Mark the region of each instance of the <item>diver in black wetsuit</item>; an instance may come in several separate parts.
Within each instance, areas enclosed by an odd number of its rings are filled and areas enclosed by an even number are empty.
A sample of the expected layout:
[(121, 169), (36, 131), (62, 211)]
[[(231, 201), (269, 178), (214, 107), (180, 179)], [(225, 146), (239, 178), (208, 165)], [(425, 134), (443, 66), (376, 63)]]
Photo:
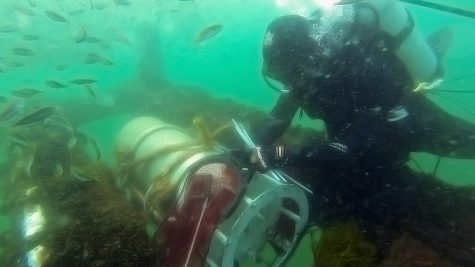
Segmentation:
[[(475, 158), (475, 126), (449, 115), (426, 99), (423, 95), (411, 91), (416, 87), (406, 65), (394, 52), (404, 40), (404, 33), (395, 38), (366, 24), (341, 20), (334, 20), (322, 30), (319, 19), (310, 20), (294, 14), (277, 18), (268, 27), (263, 46), (263, 76), (282, 82), (284, 88), (277, 103), (271, 112), (271, 119), (254, 131), (254, 137), (260, 146), (254, 151), (259, 168), (280, 167), (315, 168), (319, 173), (305, 179), (314, 191), (312, 202), (313, 222), (323, 227), (347, 220), (356, 220), (372, 240), (384, 252), (396, 231), (405, 231), (433, 247), (462, 266), (475, 266), (475, 216), (466, 216), (466, 212), (475, 210), (474, 190), (462, 189), (444, 183), (431, 175), (413, 171), (406, 165), (410, 152), (424, 151), (442, 156), (464, 158)], [(276, 140), (284, 133), (300, 108), (310, 117), (322, 119), (325, 124), (328, 142), (324, 144), (293, 147), (275, 144)], [(443, 74), (440, 65), (435, 70), (431, 78), (435, 80)]]

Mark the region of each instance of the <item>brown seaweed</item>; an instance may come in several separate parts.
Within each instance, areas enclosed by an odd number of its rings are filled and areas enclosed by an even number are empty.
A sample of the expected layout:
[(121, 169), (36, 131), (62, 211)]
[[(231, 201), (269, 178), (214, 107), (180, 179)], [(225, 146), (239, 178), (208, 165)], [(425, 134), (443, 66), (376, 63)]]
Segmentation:
[(313, 247), (314, 255), (315, 265), (321, 267), (368, 267), (375, 266), (377, 259), (377, 251), (376, 246), (370, 243), (364, 235), (361, 229), (356, 222), (343, 222), (324, 230), (319, 242)]

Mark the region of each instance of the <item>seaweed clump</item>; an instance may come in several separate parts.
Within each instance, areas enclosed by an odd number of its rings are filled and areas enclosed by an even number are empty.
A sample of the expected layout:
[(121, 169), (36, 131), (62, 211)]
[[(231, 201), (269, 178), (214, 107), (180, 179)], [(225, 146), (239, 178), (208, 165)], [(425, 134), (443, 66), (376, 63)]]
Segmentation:
[(312, 236), (315, 245), (313, 247), (315, 266), (324, 267), (363, 267), (374, 266), (377, 260), (377, 250), (375, 246), (367, 240), (356, 222), (341, 222), (323, 231), (318, 242), (315, 241), (315, 235)]
[(49, 185), (46, 190), (52, 192), (61, 192), (48, 199), (50, 216), (58, 219), (54, 222), (49, 223), (47, 228), (52, 234), (46, 234), (44, 245), (52, 251), (44, 265), (45, 267), (50, 266), (152, 266), (157, 258), (144, 231), (145, 227), (145, 218), (140, 214), (130, 209), (113, 187), (109, 184), (101, 182), (86, 182), (69, 181)]
[[(444, 267), (471, 266), (469, 265), (454, 263), (436, 251), (436, 249), (415, 238), (410, 234), (406, 232), (401, 232), (391, 240), (390, 246), (384, 255), (378, 254), (378, 246), (371, 240), (366, 237), (367, 233), (363, 230), (359, 224), (353, 221), (341, 222), (321, 231), (315, 231), (311, 232), (312, 240), (312, 249), (314, 256), (314, 266), (323, 267)], [(320, 238), (316, 235), (321, 233)]]
[[(87, 136), (76, 131), (62, 119), (61, 123), (39, 124), (18, 129), (10, 133), (10, 142), (6, 149), (12, 166), (1, 185), (5, 190), (4, 200), (5, 204), (5, 213), (13, 223), (7, 231), (1, 234), (3, 241), (1, 245), (0, 266), (23, 266), (32, 261), (31, 252), (41, 247), (41, 253), (35, 253), (35, 261), (41, 266), (49, 267), (62, 266), (155, 266), (159, 259), (158, 254), (145, 231), (148, 222), (144, 213), (133, 209), (114, 185), (114, 174), (96, 155), (89, 156), (90, 143)], [(25, 218), (29, 207), (38, 207), (44, 220), (29, 224), (39, 229), (33, 235), (24, 234), (29, 228)]]
[(428, 266), (441, 267), (445, 267), (454, 266), (454, 265), (444, 260), (431, 248), (419, 241), (410, 236), (408, 233), (403, 233), (401, 237), (397, 238), (394, 242), (390, 250), (390, 255), (377, 267), (424, 267)]

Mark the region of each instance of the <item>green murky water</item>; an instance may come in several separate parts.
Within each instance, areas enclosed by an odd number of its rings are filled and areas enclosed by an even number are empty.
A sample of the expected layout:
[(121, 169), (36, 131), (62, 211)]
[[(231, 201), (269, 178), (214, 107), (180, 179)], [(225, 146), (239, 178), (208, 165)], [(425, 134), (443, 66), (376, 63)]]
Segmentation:
[[(97, 0), (2, 0), (0, 6), (0, 96), (10, 99), (16, 98), (11, 91), (26, 88), (31, 88), (42, 91), (38, 95), (23, 100), (26, 111), (30, 106), (55, 105), (65, 110), (80, 113), (83, 106), (85, 114), (78, 114), (79, 128), (97, 141), (107, 162), (112, 163), (114, 155), (114, 139), (121, 126), (136, 114), (117, 108), (121, 90), (137, 88), (138, 94), (144, 87), (159, 88), (168, 83), (203, 89), (219, 99), (230, 98), (238, 102), (268, 111), (279, 95), (266, 86), (261, 76), (261, 44), (267, 24), (277, 16), (290, 13), (307, 14), (314, 10), (314, 1), (294, 0), (196, 0), (190, 1), (168, 0), (135, 0), (127, 1)], [(413, 15), (419, 29), (425, 36), (442, 27), (451, 26), (456, 34), (444, 62), (446, 73), (443, 89), (460, 90), (475, 90), (475, 19), (412, 4), (405, 4)], [(427, 95), (448, 112), (475, 123), (475, 94), (450, 93)], [(462, 185), (475, 184), (475, 165), (473, 160), (442, 159), (437, 176), (451, 183)], [(309, 266), (312, 261), (306, 238), (288, 266)], [(475, 12), (475, 3), (471, 0), (431, 0), (430, 2), (454, 7)], [(413, 156), (424, 171), (431, 172), (437, 161), (436, 157), (425, 154), (418, 154)], [(217, 34), (202, 42), (195, 41), (199, 33), (211, 25), (222, 25), (221, 30)], [(78, 77), (97, 80), (89, 87), (69, 83)], [(0, 125), (0, 139), (4, 142), (8, 135), (9, 120)], [(304, 118), (295, 122), (320, 127), (321, 123)], [(0, 232), (8, 227), (8, 219), (0, 216)], [(47, 81), (53, 81), (68, 86), (64, 88), (52, 88)], [(90, 111), (91, 107), (99, 107), (102, 113), (95, 118)], [(130, 105), (140, 106), (140, 95), (130, 100)], [(178, 99), (176, 105), (182, 105)], [(110, 108), (111, 112), (102, 112)]]

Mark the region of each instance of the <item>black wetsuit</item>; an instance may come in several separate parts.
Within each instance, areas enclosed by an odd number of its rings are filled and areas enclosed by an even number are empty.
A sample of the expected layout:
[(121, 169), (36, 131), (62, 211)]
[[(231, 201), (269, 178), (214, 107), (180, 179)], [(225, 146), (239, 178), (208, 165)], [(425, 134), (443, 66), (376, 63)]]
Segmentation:
[[(392, 238), (391, 233), (399, 231), (407, 231), (445, 252), (448, 246), (460, 251), (466, 251), (467, 244), (462, 245), (457, 241), (464, 237), (466, 225), (452, 224), (462, 215), (453, 209), (455, 204), (475, 208), (474, 201), (469, 199), (468, 195), (430, 175), (413, 171), (406, 165), (410, 152), (423, 151), (445, 156), (475, 158), (475, 126), (449, 115), (421, 95), (411, 92), (414, 86), (404, 64), (389, 50), (377, 45), (362, 50), (347, 50), (335, 60), (325, 66), (325, 72), (311, 78), (300, 88), (292, 88), (291, 93), (283, 93), (271, 113), (273, 120), (259, 129), (255, 137), (259, 143), (268, 146), (275, 142), (289, 126), (292, 119), (300, 107), (309, 117), (323, 119), (328, 135), (328, 144), (285, 148), (284, 158), (272, 163), (277, 167), (315, 168), (314, 176), (302, 179), (311, 185), (314, 192), (312, 199), (312, 220), (322, 227), (346, 220), (357, 220), (373, 239), (382, 246)], [(462, 265), (475, 262), (475, 250), (460, 258)], [(441, 233), (452, 233), (454, 236), (442, 237)], [(475, 236), (468, 243), (475, 246)]]

